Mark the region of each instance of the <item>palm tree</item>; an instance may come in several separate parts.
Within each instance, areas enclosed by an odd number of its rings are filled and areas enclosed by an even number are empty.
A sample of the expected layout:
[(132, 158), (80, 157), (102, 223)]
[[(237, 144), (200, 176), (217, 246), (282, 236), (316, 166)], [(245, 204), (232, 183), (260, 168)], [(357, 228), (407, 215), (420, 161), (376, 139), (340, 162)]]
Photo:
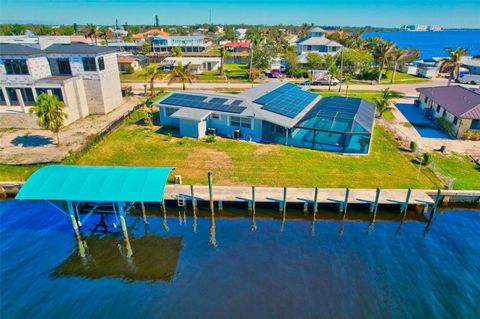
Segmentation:
[(154, 94), (154, 81), (157, 79), (162, 79), (165, 75), (165, 74), (158, 64), (150, 64), (144, 68), (139, 75), (141, 77), (146, 79), (150, 84), (150, 95), (153, 96)]
[(391, 101), (393, 99), (403, 97), (403, 94), (398, 92), (392, 91), (389, 89), (391, 88), (387, 88), (382, 91), (382, 95), (379, 97), (375, 97), (374, 96), (373, 101), (376, 107), (379, 116), (383, 116), (384, 113), (389, 110), (392, 109), (390, 100)]
[(101, 27), (98, 31), (98, 37), (102, 38), (106, 43), (107, 46), (108, 44), (108, 39), (112, 37), (113, 35), (109, 28), (105, 27)]
[(464, 67), (469, 69), (469, 67), (461, 63), (461, 58), (467, 54), (467, 49), (461, 47), (454, 50), (448, 47), (446, 50), (450, 56), (449, 58), (445, 58), (440, 61), (440, 72), (449, 72), (448, 86), (450, 86), (451, 82), (454, 78), (459, 79), (460, 67)]
[(392, 51), (391, 55), (391, 59), (393, 63), (392, 75), (390, 83), (393, 83), (395, 79), (396, 72), (398, 65), (402, 64), (406, 62), (411, 62), (419, 58), (420, 54), (420, 50), (416, 49), (413, 50), (408, 48), (404, 50), (400, 48), (396, 48)]
[(384, 41), (379, 44), (379, 45), (375, 47), (373, 54), (379, 64), (379, 70), (378, 83), (380, 83), (384, 66), (386, 62), (390, 56), (395, 47), (393, 43), (389, 41)]
[(95, 25), (91, 24), (87, 24), (83, 31), (85, 37), (91, 40), (93, 44), (94, 41), (96, 45), (97, 43), (98, 33), (97, 28)]
[(220, 53), (221, 60), (220, 67), (220, 75), (224, 76), (224, 70), (225, 54), (225, 46), (221, 46)]
[(183, 90), (186, 90), (186, 85), (185, 85), (187, 82), (191, 84), (196, 77), (194, 73), (190, 70), (189, 65), (190, 67), (190, 63), (184, 66), (180, 62), (172, 71), (169, 75), (170, 79), (168, 83), (170, 85), (171, 83), (178, 82), (182, 82), (183, 86)]
[(58, 97), (54, 95), (50, 95), (46, 93), (41, 93), (37, 98), (35, 102), (35, 106), (29, 109), (29, 113), (36, 113), (38, 120), (38, 124), (43, 128), (49, 130), (57, 136), (57, 146), (60, 146), (59, 131), (64, 124), (64, 119), (66, 119), (68, 115), (63, 111), (64, 103), (58, 99)]
[(252, 83), (253, 86), (253, 82), (258, 79), (261, 73), (259, 69), (255, 68), (252, 67), (249, 71), (249, 79)]

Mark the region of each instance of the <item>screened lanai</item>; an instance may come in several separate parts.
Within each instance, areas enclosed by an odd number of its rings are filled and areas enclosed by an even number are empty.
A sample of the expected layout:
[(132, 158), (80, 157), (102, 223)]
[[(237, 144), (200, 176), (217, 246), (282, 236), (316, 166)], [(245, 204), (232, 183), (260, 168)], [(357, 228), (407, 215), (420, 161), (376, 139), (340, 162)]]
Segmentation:
[(312, 108), (293, 128), (290, 132), (288, 144), (294, 146), (334, 152), (368, 154), (375, 115), (375, 106), (370, 102), (357, 98), (335, 97), (327, 97), (322, 99), (316, 104)]

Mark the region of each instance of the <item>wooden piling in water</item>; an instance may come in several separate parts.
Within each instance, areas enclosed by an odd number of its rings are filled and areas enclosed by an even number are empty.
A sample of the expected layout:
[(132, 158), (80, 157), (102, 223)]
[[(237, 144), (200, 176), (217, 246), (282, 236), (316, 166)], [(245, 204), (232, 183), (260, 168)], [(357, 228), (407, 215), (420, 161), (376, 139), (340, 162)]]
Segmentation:
[(343, 217), (345, 217), (347, 213), (348, 202), (350, 190), (349, 188), (346, 188), (345, 199), (344, 198), (343, 209)]
[(411, 195), (411, 189), (409, 188), (407, 192), (406, 199), (405, 198), (405, 203), (403, 205), (403, 209), (402, 211), (404, 216), (405, 216), (407, 212), (410, 199)]
[(378, 204), (380, 196), (380, 192), (381, 192), (380, 188), (377, 188), (376, 191), (375, 202), (374, 200), (373, 207), (373, 218), (375, 221), (378, 208)]
[(190, 185), (191, 196), (192, 206), (193, 211), (196, 211), (197, 209), (196, 201), (194, 193), (194, 186), (192, 185)]
[(252, 186), (252, 193), (251, 208), (253, 213), (255, 213), (255, 186)]
[(286, 210), (287, 198), (287, 187), (284, 187), (283, 192), (283, 200), (280, 211), (281, 211), (285, 212)]
[(219, 200), (218, 203), (218, 209), (219, 211), (223, 211), (223, 201)]
[(210, 170), (208, 173), (208, 183), (209, 193), (210, 209), (210, 213), (213, 214), (214, 214), (214, 206), (213, 189), (213, 178), (212, 176), (213, 174)]
[(317, 213), (318, 209), (318, 189), (319, 188), (315, 187), (314, 196), (313, 206), (313, 210), (314, 214)]
[(439, 189), (438, 188), (437, 192), (432, 208), (431, 213), (435, 213), (441, 198), (441, 190)]
[(146, 211), (145, 207), (144, 202), (141, 202), (142, 215), (143, 217), (144, 224), (148, 224), (146, 213)]

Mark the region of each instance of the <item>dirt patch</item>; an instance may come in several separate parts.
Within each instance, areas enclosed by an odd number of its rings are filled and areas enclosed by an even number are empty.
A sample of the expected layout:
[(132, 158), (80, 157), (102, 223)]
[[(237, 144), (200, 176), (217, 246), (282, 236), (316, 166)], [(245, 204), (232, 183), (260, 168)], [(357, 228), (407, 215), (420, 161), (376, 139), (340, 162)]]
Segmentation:
[(259, 144), (255, 150), (254, 154), (257, 155), (264, 155), (275, 151), (278, 150), (278, 145)]

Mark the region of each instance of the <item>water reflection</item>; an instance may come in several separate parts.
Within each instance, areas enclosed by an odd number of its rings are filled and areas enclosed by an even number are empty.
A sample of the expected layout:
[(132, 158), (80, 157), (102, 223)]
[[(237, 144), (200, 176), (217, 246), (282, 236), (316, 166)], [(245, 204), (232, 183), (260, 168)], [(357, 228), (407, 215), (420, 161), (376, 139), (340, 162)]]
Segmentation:
[(213, 247), (218, 247), (218, 244), (216, 238), (216, 231), (215, 218), (215, 214), (213, 213), (211, 214), (210, 225), (210, 233), (209, 244)]

